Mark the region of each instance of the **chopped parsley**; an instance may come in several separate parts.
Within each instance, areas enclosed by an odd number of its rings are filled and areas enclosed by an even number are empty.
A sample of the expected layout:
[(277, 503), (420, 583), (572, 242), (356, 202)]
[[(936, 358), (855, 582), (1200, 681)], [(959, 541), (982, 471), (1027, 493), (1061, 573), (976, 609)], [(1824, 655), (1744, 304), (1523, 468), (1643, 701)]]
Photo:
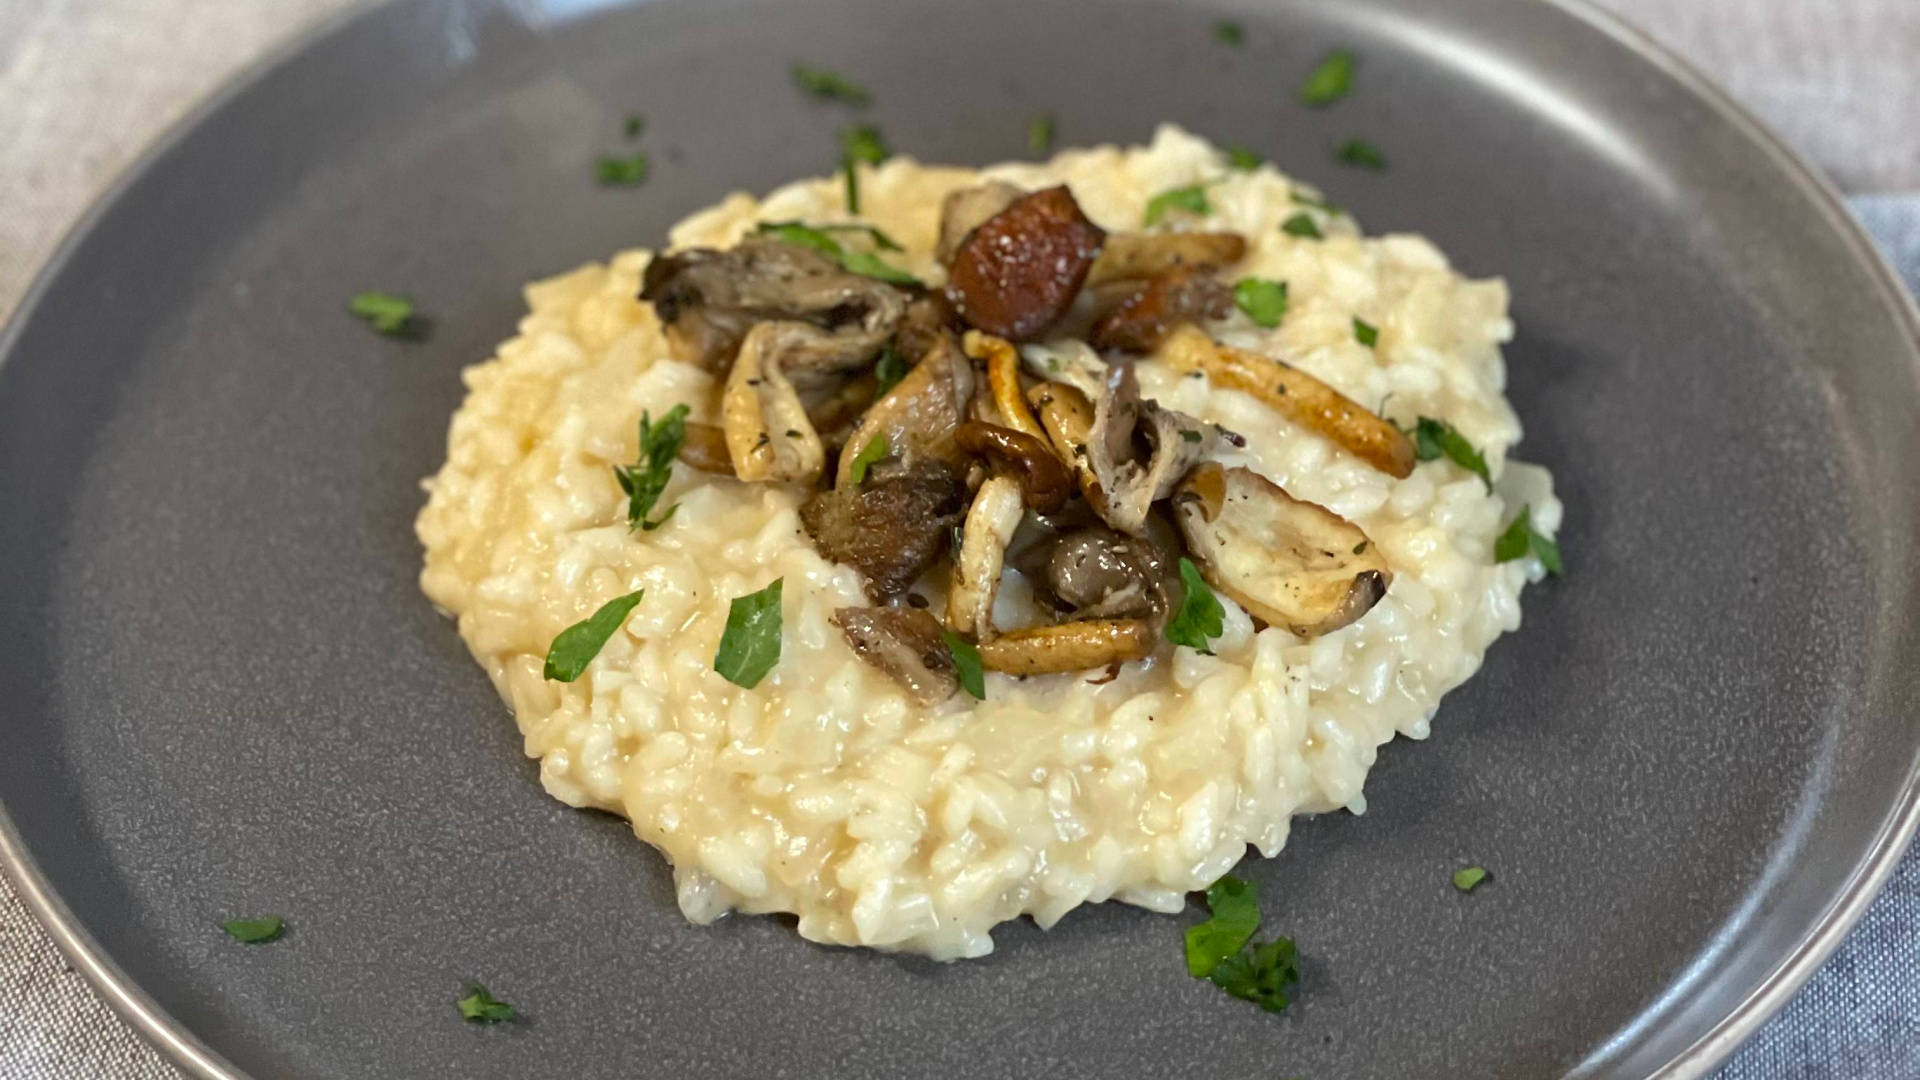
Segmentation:
[(832, 70), (796, 62), (791, 68), (791, 75), (797, 86), (808, 96), (824, 101), (836, 101), (857, 107), (869, 104), (872, 98), (864, 88)]
[(666, 522), (667, 516), (649, 522), (648, 516), (671, 478), (673, 463), (685, 440), (685, 419), (689, 409), (682, 403), (671, 408), (657, 425), (651, 423), (649, 412), (644, 412), (639, 422), (639, 460), (632, 466), (615, 466), (616, 479), (628, 498), (627, 517), (630, 527), (651, 531)]
[(1055, 119), (1051, 113), (1039, 113), (1030, 120), (1027, 133), (1027, 141), (1030, 151), (1036, 154), (1047, 154), (1051, 149), (1054, 141)]
[(414, 304), (409, 298), (377, 291), (366, 291), (355, 295), (349, 302), (349, 312), (367, 321), (377, 333), (392, 336), (405, 336), (414, 330)]
[(872, 252), (862, 251), (844, 251), (839, 258), (841, 265), (850, 272), (883, 281), (890, 284), (911, 287), (921, 286), (921, 282), (912, 275), (887, 263)]
[(644, 588), (609, 601), (592, 615), (562, 631), (552, 642), (545, 660), (543, 675), (545, 679), (569, 683), (578, 679), (612, 636), (624, 623), (644, 594)]
[(1470, 866), (1455, 870), (1452, 874), (1452, 884), (1459, 891), (1463, 893), (1470, 892), (1489, 876), (1488, 871), (1478, 866)]
[(941, 638), (953, 660), (960, 686), (970, 695), (977, 699), (984, 699), (985, 695), (983, 664), (977, 647), (950, 630), (941, 630)]
[(1260, 327), (1269, 328), (1278, 326), (1285, 314), (1288, 306), (1288, 283), (1249, 277), (1241, 280), (1234, 286), (1234, 298), (1236, 306)]
[(1539, 559), (1545, 570), (1551, 575), (1560, 576), (1563, 572), (1562, 558), (1556, 541), (1536, 530), (1531, 523), (1531, 507), (1524, 508), (1495, 543), (1494, 551), (1496, 562), (1506, 562), (1525, 557), (1530, 554)]
[(1206, 921), (1185, 930), (1185, 953), (1189, 974), (1196, 978), (1207, 978), (1222, 964), (1235, 955), (1249, 942), (1260, 924), (1256, 886), (1228, 874), (1207, 889), (1206, 898), (1211, 917)]
[(637, 138), (645, 128), (645, 118), (639, 114), (628, 114), (624, 120), (623, 125), (623, 134), (628, 139)]
[(248, 944), (261, 944), (271, 942), (281, 937), (284, 931), (284, 921), (278, 914), (258, 917), (229, 920), (222, 923), (223, 930), (235, 941)]
[(1480, 477), (1490, 491), (1492, 487), (1489, 470), (1483, 455), (1448, 421), (1421, 416), (1417, 421), (1413, 434), (1417, 456), (1420, 461), (1431, 461), (1443, 456)]
[(648, 176), (650, 165), (648, 153), (640, 152), (626, 157), (607, 155), (597, 159), (595, 165), (596, 180), (603, 186), (636, 186), (644, 183)]
[(1204, 184), (1196, 183), (1166, 190), (1152, 197), (1145, 208), (1143, 225), (1149, 227), (1156, 225), (1172, 210), (1180, 210), (1200, 215), (1209, 214), (1212, 209), (1207, 197)]
[(754, 688), (779, 661), (781, 650), (782, 611), (781, 606), (783, 578), (779, 578), (762, 590), (732, 599), (725, 628), (713, 661), (715, 671), (732, 683), (749, 689)]
[(1180, 430), (1180, 434), (1183, 440), (1188, 442), (1195, 443), (1201, 442), (1203, 437), (1200, 432), (1184, 428)]
[(1356, 167), (1374, 170), (1384, 170), (1387, 166), (1386, 158), (1378, 148), (1361, 139), (1349, 139), (1338, 144), (1335, 149), (1336, 159), (1342, 163)]
[(1226, 162), (1229, 168), (1238, 171), (1252, 171), (1257, 169), (1264, 163), (1264, 159), (1257, 153), (1242, 145), (1236, 145), (1226, 148)]
[(1370, 348), (1376, 347), (1378, 338), (1378, 330), (1375, 326), (1356, 316), (1352, 321), (1354, 336), (1359, 343)]
[(842, 165), (844, 170), (847, 209), (850, 214), (858, 214), (860, 206), (857, 168), (859, 164), (878, 165), (891, 154), (876, 126), (861, 124), (843, 128), (838, 135), (842, 150)]
[(874, 368), (876, 382), (874, 393), (875, 401), (883, 397), (904, 378), (908, 370), (905, 357), (892, 342), (888, 342), (883, 348)]
[(1281, 227), (1283, 232), (1296, 237), (1315, 239), (1323, 239), (1323, 233), (1314, 218), (1304, 211), (1299, 211), (1286, 218)]
[(1340, 49), (1327, 54), (1307, 78), (1300, 90), (1300, 100), (1309, 106), (1324, 107), (1344, 97), (1350, 92), (1355, 63), (1355, 55), (1347, 49)]
[[(871, 238), (876, 246), (884, 250), (901, 250), (900, 245), (883, 231), (870, 226), (855, 224), (809, 226), (797, 221), (761, 223), (758, 227), (759, 233), (773, 236), (783, 242), (809, 248), (833, 258), (847, 271), (897, 285), (914, 287), (922, 284), (917, 278), (887, 263), (872, 252), (849, 249), (829, 235), (829, 231), (863, 232)], [(853, 176), (850, 165), (848, 175)]]
[(1250, 1002), (1271, 1013), (1283, 1013), (1291, 1001), (1287, 988), (1298, 981), (1297, 950), (1292, 938), (1280, 937), (1270, 942), (1254, 944), (1245, 951), (1224, 961), (1209, 977), (1214, 984), (1233, 997)]
[(1218, 636), (1224, 631), (1224, 608), (1209, 587), (1191, 559), (1183, 556), (1179, 561), (1178, 568), (1182, 586), (1182, 600), (1174, 617), (1168, 624), (1165, 631), (1166, 639), (1177, 645), (1183, 645), (1207, 653), (1209, 640)]
[(1228, 46), (1237, 47), (1243, 44), (1245, 33), (1243, 25), (1237, 21), (1221, 19), (1215, 22), (1212, 27), (1212, 34), (1216, 41)]
[(849, 481), (856, 486), (863, 483), (871, 466), (885, 459), (891, 452), (889, 441), (884, 433), (877, 434), (864, 446), (860, 449), (850, 463), (849, 472)]
[(470, 1022), (490, 1024), (515, 1020), (518, 1015), (513, 1005), (494, 998), (485, 986), (473, 980), (466, 985), (467, 994), (456, 1002), (462, 1018)]

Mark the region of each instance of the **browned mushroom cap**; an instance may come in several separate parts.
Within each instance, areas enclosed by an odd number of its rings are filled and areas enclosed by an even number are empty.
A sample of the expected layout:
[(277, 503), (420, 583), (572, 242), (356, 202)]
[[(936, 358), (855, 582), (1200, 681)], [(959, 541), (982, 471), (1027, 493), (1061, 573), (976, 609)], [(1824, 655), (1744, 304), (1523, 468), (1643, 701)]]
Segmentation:
[(895, 345), (901, 356), (910, 361), (917, 360), (933, 348), (943, 334), (962, 329), (950, 302), (941, 291), (929, 291), (915, 298), (908, 303), (895, 337)]
[(1101, 619), (1123, 617), (1155, 617), (1166, 609), (1168, 553), (1147, 542), (1098, 525), (1063, 533), (1049, 545), (1041, 578), (1049, 592), (1079, 619)]
[(1106, 388), (1095, 409), (1087, 450), (1088, 462), (1104, 495), (1104, 505), (1097, 508), (1107, 524), (1132, 536), (1144, 531), (1152, 503), (1169, 495), (1194, 464), (1212, 454), (1226, 434), (1221, 428), (1141, 399), (1131, 363), (1116, 363), (1109, 369)]
[(986, 361), (988, 383), (993, 403), (1003, 425), (1036, 438), (1044, 438), (1044, 433), (1029, 409), (1021, 387), (1019, 353), (1009, 341), (975, 330), (968, 330), (963, 338), (963, 349), (970, 358)]
[(689, 420), (685, 425), (685, 439), (678, 454), (678, 459), (696, 469), (707, 472), (733, 475), (733, 466), (726, 442), (724, 429), (718, 426)]
[(1145, 619), (1111, 619), (1082, 621), (1010, 631), (977, 647), (985, 669), (1017, 675), (1037, 675), (1080, 671), (1142, 658), (1152, 653), (1156, 640), (1152, 627)]
[(1100, 250), (1105, 233), (1085, 216), (1065, 185), (1024, 195), (970, 232), (953, 257), (946, 291), (961, 318), (969, 325), (1016, 342), (1036, 337), (1059, 320), (1079, 292), (1089, 269)]
[[(847, 440), (848, 447), (866, 447), (875, 437), (884, 437), (893, 455), (909, 463), (926, 457), (964, 468), (967, 457), (953, 442), (954, 432), (966, 418), (967, 406), (974, 394), (975, 378), (972, 366), (950, 333), (941, 335), (929, 351), (902, 380), (868, 410)], [(850, 480), (853, 456), (843, 454), (837, 470), (836, 486), (846, 486)]]
[(813, 483), (820, 476), (825, 464), (824, 448), (798, 394), (783, 369), (788, 360), (826, 333), (804, 322), (765, 322), (754, 327), (743, 341), (723, 392), (721, 406), (722, 424), (735, 475), (745, 481)]
[(1276, 485), (1246, 468), (1227, 469), (1210, 462), (1195, 469), (1174, 497), (1177, 517), (1194, 559), (1206, 580), (1258, 618), (1308, 639), (1344, 627), (1366, 613), (1384, 595), (1393, 576), (1382, 554), (1359, 527), (1319, 505), (1294, 499)]
[(816, 347), (789, 367), (788, 376), (804, 384), (813, 379), (857, 367), (871, 360), (899, 323), (907, 302), (903, 293), (881, 281), (848, 272), (822, 253), (765, 237), (749, 237), (731, 250), (695, 249), (654, 257), (645, 270), (640, 298), (652, 302), (678, 359), (723, 372), (752, 326), (765, 321), (802, 321), (824, 331)]
[(1099, 257), (1090, 269), (1086, 283), (1087, 287), (1096, 287), (1119, 281), (1154, 277), (1180, 267), (1223, 268), (1238, 262), (1245, 256), (1247, 245), (1244, 237), (1235, 233), (1184, 232), (1180, 233), (1123, 233), (1110, 235)]
[(1157, 348), (1173, 328), (1182, 324), (1221, 318), (1232, 311), (1232, 289), (1203, 267), (1180, 266), (1145, 280), (1113, 309), (1094, 322), (1088, 339), (1096, 348), (1145, 353)]
[(1008, 476), (995, 476), (986, 480), (976, 493), (964, 523), (960, 550), (954, 554), (952, 580), (947, 599), (946, 623), (955, 630), (986, 640), (997, 634), (993, 622), (993, 608), (1004, 566), (1005, 552), (1025, 512), (1020, 484)]
[(1106, 505), (1106, 496), (1092, 467), (1089, 445), (1092, 439), (1094, 407), (1081, 392), (1071, 386), (1057, 383), (1041, 383), (1029, 390), (1028, 399), (1038, 411), (1041, 424), (1058, 457), (1073, 470), (1081, 492), (1096, 513), (1103, 511)]
[(1025, 193), (1020, 187), (1004, 181), (992, 180), (975, 186), (958, 189), (949, 193), (942, 202), (939, 238), (935, 250), (936, 259), (944, 265), (949, 264), (966, 239), (977, 227), (998, 214)]
[(910, 607), (847, 607), (838, 609), (832, 616), (857, 656), (893, 678), (919, 705), (930, 706), (946, 699), (958, 688), (952, 657), (942, 640), (940, 623), (927, 611)]
[(817, 550), (828, 559), (850, 565), (866, 577), (869, 594), (879, 600), (902, 593), (946, 551), (951, 528), (960, 522), (968, 506), (966, 486), (960, 474), (944, 462), (924, 458), (910, 462), (873, 468), (864, 483), (815, 492), (799, 509), (801, 521)]
[(1167, 337), (1158, 355), (1179, 370), (1203, 372), (1214, 385), (1247, 392), (1289, 419), (1324, 436), (1381, 471), (1400, 479), (1410, 475), (1416, 462), (1415, 447), (1401, 430), (1305, 372), (1266, 356), (1218, 344), (1198, 328), (1190, 325), (1177, 328)]
[(1074, 491), (1074, 477), (1045, 440), (1012, 429), (977, 421), (967, 421), (956, 430), (955, 437), (958, 446), (969, 453), (987, 458), (1018, 479), (1027, 506), (1043, 514), (1058, 510)]

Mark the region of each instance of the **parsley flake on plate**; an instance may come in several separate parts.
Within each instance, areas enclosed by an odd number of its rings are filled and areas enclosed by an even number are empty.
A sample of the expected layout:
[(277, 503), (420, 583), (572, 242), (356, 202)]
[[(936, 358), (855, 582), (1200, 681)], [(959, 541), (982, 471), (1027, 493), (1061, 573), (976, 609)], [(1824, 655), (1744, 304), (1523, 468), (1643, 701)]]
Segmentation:
[(376, 291), (364, 291), (353, 296), (348, 305), (350, 313), (367, 321), (377, 333), (390, 336), (408, 336), (416, 329), (414, 303), (407, 297)]
[(1237, 307), (1259, 326), (1266, 328), (1277, 327), (1286, 313), (1288, 305), (1288, 283), (1249, 277), (1241, 280), (1234, 287), (1234, 300)]
[(484, 985), (476, 981), (471, 981), (465, 986), (467, 994), (456, 1002), (462, 1018), (470, 1022), (490, 1024), (511, 1021), (517, 1018), (517, 1011), (512, 1005), (493, 997)]
[(1532, 555), (1539, 559), (1544, 569), (1551, 575), (1560, 576), (1563, 572), (1563, 564), (1557, 541), (1537, 531), (1531, 523), (1531, 506), (1523, 506), (1520, 513), (1496, 541), (1494, 551), (1496, 562), (1506, 562)]
[(1421, 416), (1417, 420), (1413, 434), (1418, 461), (1430, 461), (1445, 456), (1456, 464), (1480, 477), (1490, 491), (1492, 487), (1489, 469), (1483, 455), (1452, 425), (1444, 420)]
[(1147, 204), (1143, 218), (1143, 225), (1149, 227), (1159, 224), (1172, 210), (1180, 210), (1199, 215), (1211, 214), (1212, 207), (1207, 197), (1204, 184), (1196, 183), (1166, 190), (1152, 197)]
[(713, 661), (715, 671), (732, 683), (749, 689), (754, 688), (778, 662), (781, 652), (782, 611), (781, 607), (783, 578), (778, 578), (762, 590), (732, 599), (726, 625)]
[(1386, 158), (1380, 150), (1371, 144), (1361, 139), (1348, 139), (1338, 144), (1335, 149), (1336, 159), (1342, 163), (1356, 167), (1374, 170), (1384, 170), (1387, 166)]
[(792, 77), (797, 86), (808, 96), (824, 101), (836, 101), (857, 107), (869, 104), (872, 98), (864, 88), (841, 75), (828, 69), (796, 62), (791, 68)]
[(1185, 932), (1185, 954), (1189, 974), (1196, 978), (1207, 978), (1222, 964), (1240, 952), (1256, 931), (1260, 922), (1256, 886), (1228, 874), (1207, 889), (1206, 898), (1210, 914), (1209, 920), (1187, 928)]
[(1470, 866), (1455, 870), (1452, 874), (1451, 878), (1453, 886), (1462, 893), (1470, 892), (1489, 877), (1488, 871), (1478, 866)]
[(544, 679), (570, 683), (578, 679), (612, 636), (624, 623), (644, 594), (644, 588), (609, 601), (586, 619), (569, 627), (556, 636), (550, 646), (543, 668)]
[(223, 930), (234, 940), (246, 944), (262, 944), (274, 941), (281, 937), (284, 931), (284, 921), (280, 915), (269, 915), (259, 917), (228, 920), (222, 923)]
[(1215, 22), (1212, 27), (1212, 33), (1216, 41), (1228, 46), (1237, 47), (1243, 44), (1245, 35), (1244, 26), (1237, 21), (1223, 19)]
[(648, 521), (648, 515), (671, 478), (673, 463), (685, 441), (685, 419), (688, 413), (687, 405), (679, 404), (669, 410), (657, 425), (651, 423), (649, 412), (644, 412), (639, 422), (639, 461), (632, 466), (615, 466), (616, 480), (628, 498), (627, 517), (630, 527), (651, 531), (664, 524), (674, 511), (671, 507), (659, 520)]
[(983, 662), (976, 646), (950, 630), (941, 630), (941, 637), (954, 663), (959, 684), (970, 695), (977, 699), (984, 699), (985, 695)]
[(1356, 57), (1350, 50), (1339, 49), (1328, 53), (1310, 74), (1300, 89), (1300, 100), (1309, 106), (1322, 107), (1333, 103), (1350, 93)]
[(1323, 234), (1314, 218), (1304, 211), (1299, 211), (1288, 217), (1281, 226), (1282, 231), (1292, 236), (1313, 239), (1323, 239)]
[(865, 446), (864, 445), (850, 462), (848, 479), (855, 486), (863, 483), (871, 466), (885, 459), (892, 452), (886, 434), (876, 434)]
[(637, 138), (645, 128), (645, 119), (641, 114), (627, 114), (623, 122), (623, 134), (628, 139)]
[(1282, 1013), (1292, 1002), (1287, 988), (1298, 981), (1297, 950), (1293, 939), (1280, 937), (1270, 942), (1253, 944), (1244, 951), (1228, 959), (1213, 971), (1209, 978), (1218, 987), (1233, 997), (1250, 1002), (1271, 1013)]
[(595, 173), (597, 181), (603, 186), (636, 186), (644, 183), (648, 176), (650, 168), (650, 156), (642, 151), (628, 156), (604, 155), (595, 161)]
[(1370, 348), (1377, 346), (1378, 332), (1377, 327), (1356, 316), (1352, 321), (1355, 339), (1361, 344)]
[(1166, 625), (1165, 636), (1172, 643), (1207, 653), (1209, 641), (1224, 631), (1224, 609), (1189, 557), (1179, 559), (1178, 570), (1182, 587), (1182, 599), (1174, 618)]
[(1051, 149), (1054, 141), (1055, 119), (1051, 113), (1041, 113), (1035, 115), (1029, 122), (1027, 137), (1028, 149), (1035, 154), (1047, 154)]

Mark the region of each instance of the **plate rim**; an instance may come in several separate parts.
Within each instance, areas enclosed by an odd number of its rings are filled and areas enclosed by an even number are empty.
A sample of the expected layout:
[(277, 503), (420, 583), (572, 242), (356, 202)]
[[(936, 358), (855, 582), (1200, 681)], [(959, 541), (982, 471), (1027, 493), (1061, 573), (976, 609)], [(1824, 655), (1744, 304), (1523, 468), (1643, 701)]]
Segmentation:
[[(1920, 304), (1845, 205), (1844, 197), (1829, 179), (1695, 65), (1624, 18), (1598, 6), (1598, 0), (1542, 0), (1545, 4), (1667, 76), (1760, 152), (1818, 213), (1873, 283), (1884, 308), (1904, 333), (1908, 362), (1920, 362)], [(1845, 939), (1879, 893), (1920, 830), (1920, 759), (1910, 762), (1899, 795), (1879, 825), (1867, 855), (1855, 865), (1809, 929), (1729, 1013), (1652, 1074), (1649, 1080), (1697, 1080), (1719, 1065), (1782, 1008)], [(0, 872), (11, 881), (25, 908), (122, 1021), (192, 1080), (255, 1080), (202, 1041), (114, 962), (48, 882), (0, 800)], [(6, 363), (28, 321), (76, 251), (110, 209), (206, 120), (300, 55), (397, 0), (353, 0), (342, 9), (299, 30), (269, 48), (190, 107), (147, 144), (71, 224), (0, 327), (0, 364)]]

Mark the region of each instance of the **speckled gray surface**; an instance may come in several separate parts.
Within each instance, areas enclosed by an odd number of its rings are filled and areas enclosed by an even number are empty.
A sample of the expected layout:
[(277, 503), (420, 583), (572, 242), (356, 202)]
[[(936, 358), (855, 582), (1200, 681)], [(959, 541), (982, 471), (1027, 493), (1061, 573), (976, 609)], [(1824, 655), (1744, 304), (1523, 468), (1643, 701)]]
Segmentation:
[[(569, 19), (552, 5), (419, 1), (376, 13), (307, 51), (176, 144), (109, 210), (31, 310), (0, 369), (1, 711), (0, 798), (46, 875), (116, 962), (209, 1046), (257, 1076), (980, 1075), (1639, 1076), (1729, 1012), (1811, 925), (1864, 853), (1915, 762), (1914, 501), (1914, 357), (1843, 241), (1757, 151), (1687, 94), (1562, 15), (1524, 0), (1176, 7), (1131, 0), (1088, 28), (1076, 3), (661, 2)], [(785, 81), (791, 58), (833, 64), (876, 89), (875, 117), (901, 151), (974, 162), (1019, 154), (1034, 101), (1057, 111), (1062, 142), (1141, 138), (1163, 117), (1254, 147), (1329, 189), (1370, 228), (1427, 232), (1470, 273), (1508, 275), (1521, 334), (1508, 354), (1529, 457), (1555, 467), (1568, 505), (1569, 578), (1529, 593), (1526, 624), (1444, 708), (1430, 743), (1388, 746), (1368, 789), (1372, 811), (1303, 823), (1283, 857), (1244, 870), (1267, 886), (1269, 921), (1301, 941), (1308, 990), (1287, 1018), (1261, 1017), (1181, 974), (1177, 921), (1113, 906), (1078, 913), (1050, 933), (1010, 926), (990, 960), (954, 967), (811, 947), (771, 919), (683, 925), (663, 865), (614, 819), (568, 811), (544, 797), (491, 690), (414, 588), (416, 480), (437, 466), (459, 371), (511, 331), (520, 281), (640, 242), (720, 192), (829, 168), (839, 112), (799, 101)], [(1359, 45), (1370, 60), (1354, 100), (1323, 114), (1289, 106), (1294, 73), (1332, 43)], [(345, 296), (370, 286), (414, 292), (437, 325), (421, 346), (375, 339), (340, 312)], [(587, 170), (633, 108), (647, 112), (658, 171), (641, 191), (597, 191)], [(526, 1023), (497, 1031), (461, 1026), (449, 1002), (468, 976), (525, 1007)], [(289, 936), (269, 949), (237, 949), (213, 929), (220, 918), (268, 908), (288, 914)], [(1325, 147), (1351, 133), (1379, 142), (1395, 163), (1381, 176), (1339, 170)], [(1445, 872), (1464, 859), (1492, 867), (1496, 881), (1462, 898)], [(1227, 10), (1248, 24), (1247, 48), (1223, 52), (1206, 27)]]

